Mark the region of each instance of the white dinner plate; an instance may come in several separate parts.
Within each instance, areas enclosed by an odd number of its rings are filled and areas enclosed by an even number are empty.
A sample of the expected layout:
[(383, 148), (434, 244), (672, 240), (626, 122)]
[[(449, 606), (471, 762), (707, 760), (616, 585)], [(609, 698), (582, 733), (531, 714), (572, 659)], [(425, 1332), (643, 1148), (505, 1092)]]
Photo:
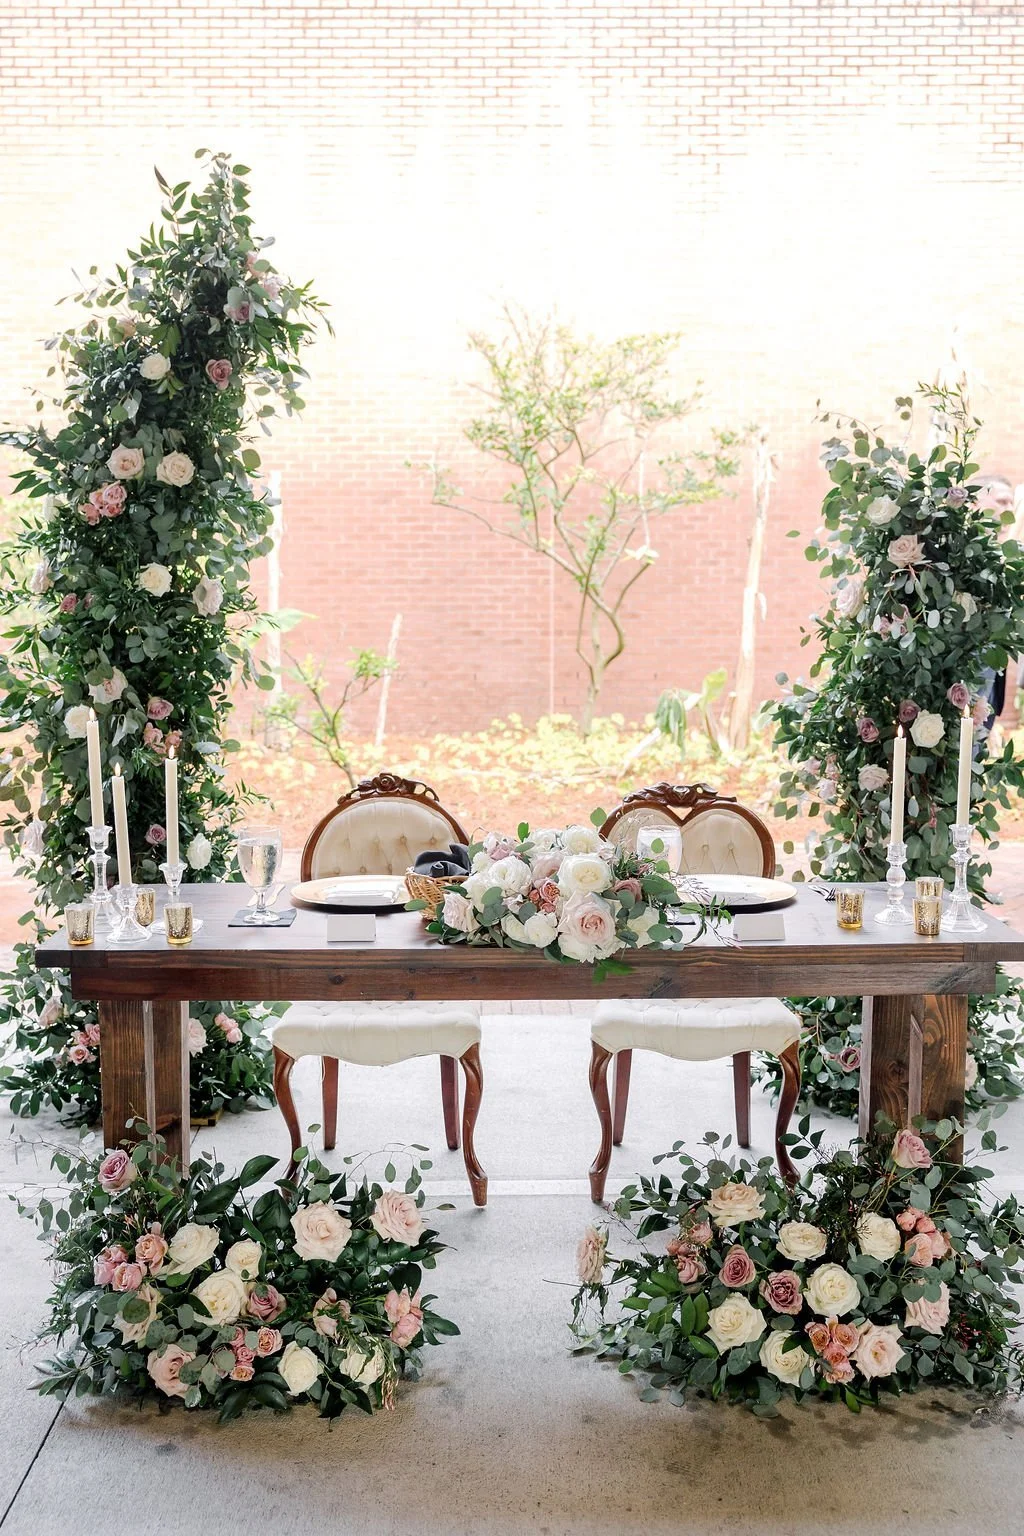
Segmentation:
[(304, 905), (329, 909), (343, 909), (379, 912), (404, 908), (408, 898), (404, 877), (385, 875), (353, 875), (329, 877), (300, 883), (291, 888), (292, 899)]
[(782, 880), (758, 877), (726, 874), (720, 875), (680, 876), (676, 883), (684, 900), (713, 900), (731, 911), (772, 908), (787, 905), (797, 897), (797, 888)]

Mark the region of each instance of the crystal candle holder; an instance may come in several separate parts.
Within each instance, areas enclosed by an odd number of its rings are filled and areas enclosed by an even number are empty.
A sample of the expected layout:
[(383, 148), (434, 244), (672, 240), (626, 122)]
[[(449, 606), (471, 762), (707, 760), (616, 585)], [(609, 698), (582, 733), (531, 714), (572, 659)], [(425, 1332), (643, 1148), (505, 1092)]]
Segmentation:
[[(167, 888), (167, 896), (161, 916), (153, 925), (153, 933), (167, 935), (165, 915), (167, 907), (181, 905), (180, 888), (188, 866), (179, 861), (173, 862), (168, 861), (159, 865)], [(192, 932), (199, 931), (203, 925), (203, 920), (193, 915), (192, 924)]]
[(913, 918), (905, 903), (904, 892), (906, 881), (905, 868), (907, 845), (903, 842), (891, 842), (888, 846), (888, 870), (886, 878), (888, 889), (887, 905), (874, 916), (877, 923), (896, 926), (911, 925)]
[(110, 834), (110, 827), (103, 825), (88, 828), (91, 853), (89, 861), (93, 868), (93, 889), (90, 899), (95, 910), (94, 925), (97, 930), (109, 929), (113, 923), (112, 902), (106, 879), (106, 870), (109, 859), (107, 851)]
[(110, 944), (127, 945), (146, 941), (150, 933), (136, 921), (135, 912), (138, 888), (135, 884), (118, 884), (114, 889), (113, 897), (117, 920), (108, 938)]
[(955, 824), (950, 828), (953, 850), (955, 880), (941, 924), (942, 932), (977, 932), (983, 930), (986, 925), (983, 917), (972, 901), (967, 882), (967, 871), (971, 855), (972, 829), (970, 825)]

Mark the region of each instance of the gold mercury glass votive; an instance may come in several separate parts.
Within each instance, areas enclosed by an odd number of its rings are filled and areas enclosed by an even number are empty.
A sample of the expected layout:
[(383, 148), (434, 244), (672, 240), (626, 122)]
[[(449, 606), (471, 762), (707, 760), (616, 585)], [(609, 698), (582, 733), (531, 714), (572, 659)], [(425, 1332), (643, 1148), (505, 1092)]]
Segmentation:
[(864, 892), (859, 889), (845, 889), (840, 887), (836, 891), (836, 914), (838, 927), (843, 930), (850, 931), (860, 930), (863, 925), (864, 903)]
[(168, 944), (182, 946), (191, 943), (193, 935), (193, 910), (190, 904), (174, 904), (165, 906), (163, 916)]
[(64, 912), (69, 944), (73, 947), (83, 947), (93, 944), (94, 937), (95, 907), (90, 903), (70, 904)]
[(942, 896), (916, 896), (913, 903), (915, 934), (924, 937), (935, 937), (939, 936), (942, 913)]
[(136, 921), (143, 927), (151, 926), (155, 917), (155, 891), (151, 888), (145, 887), (140, 889), (137, 894), (135, 910)]
[(938, 877), (918, 877), (915, 882), (915, 896), (920, 899), (933, 898), (941, 898), (944, 894), (944, 881)]

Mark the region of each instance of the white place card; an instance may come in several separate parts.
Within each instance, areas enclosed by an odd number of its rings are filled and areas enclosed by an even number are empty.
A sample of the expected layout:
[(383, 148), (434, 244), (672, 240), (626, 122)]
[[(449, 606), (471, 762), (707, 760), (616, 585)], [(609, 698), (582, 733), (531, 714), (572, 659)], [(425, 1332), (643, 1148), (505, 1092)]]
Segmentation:
[(327, 918), (327, 943), (360, 942), (373, 942), (376, 938), (376, 915), (372, 913), (345, 913), (341, 914), (329, 914)]
[(739, 942), (783, 942), (786, 936), (784, 913), (776, 911), (761, 913), (737, 913), (733, 919), (733, 937)]

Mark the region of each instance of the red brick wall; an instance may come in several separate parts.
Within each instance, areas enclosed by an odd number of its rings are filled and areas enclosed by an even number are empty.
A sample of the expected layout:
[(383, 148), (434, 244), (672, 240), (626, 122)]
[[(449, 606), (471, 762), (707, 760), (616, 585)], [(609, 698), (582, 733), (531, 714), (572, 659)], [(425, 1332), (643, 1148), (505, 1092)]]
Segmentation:
[[(625, 0), (450, 0), (446, 3), (224, 3), (5, 2), (0, 23), (0, 141), (4, 154), (0, 232), (0, 418), (25, 417), (46, 363), (37, 341), (57, 322), (53, 303), (92, 262), (108, 266), (156, 212), (153, 161), (174, 181), (188, 174), (196, 146), (224, 147), (253, 167), (254, 207), (286, 270), (314, 280), (333, 305), (338, 337), (315, 348), (306, 421), (280, 429), (265, 462), (282, 473), (286, 513), (283, 601), (319, 616), (293, 643), (336, 657), (355, 645), (384, 644), (394, 612), (403, 611), (402, 673), (391, 694), (396, 729), (459, 729), (515, 708), (528, 716), (578, 700), (566, 592), (527, 556), (449, 513), (431, 511), (404, 460), (453, 452), (470, 403), (466, 330), (487, 326), (507, 298), (605, 335), (646, 328), (683, 330), (680, 380), (705, 379), (709, 422), (763, 422), (781, 459), (765, 561), (766, 622), (760, 627), (760, 691), (799, 661), (798, 626), (816, 601), (816, 580), (787, 528), (813, 529), (821, 493), (814, 401), (880, 419), (889, 401), (948, 360), (952, 333), (974, 372), (976, 409), (988, 420), (986, 467), (1024, 478), (1018, 419), (1024, 356), (1019, 275), (1024, 118), (1024, 5), (974, 3), (629, 3)], [(749, 475), (732, 502), (681, 516), (661, 536), (659, 566), (637, 587), (627, 656), (613, 671), (605, 704), (637, 717), (667, 684), (691, 683), (735, 654), (749, 515)]]

